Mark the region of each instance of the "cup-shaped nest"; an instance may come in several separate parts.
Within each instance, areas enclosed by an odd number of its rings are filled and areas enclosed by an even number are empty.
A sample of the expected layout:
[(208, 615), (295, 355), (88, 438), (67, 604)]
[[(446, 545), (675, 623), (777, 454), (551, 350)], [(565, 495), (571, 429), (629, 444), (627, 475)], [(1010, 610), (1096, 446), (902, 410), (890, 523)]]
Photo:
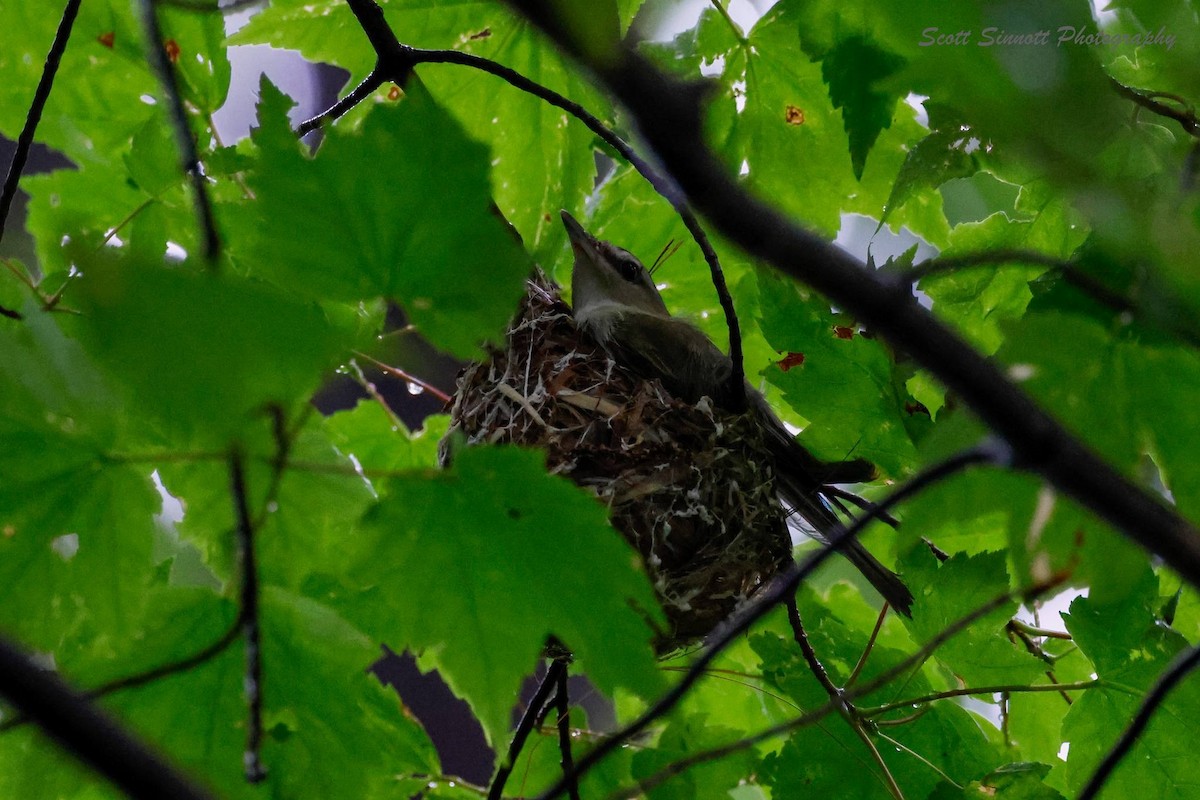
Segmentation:
[(461, 431), (468, 443), (508, 443), (545, 449), (550, 470), (592, 490), (609, 509), (611, 523), (640, 554), (671, 627), (659, 633), (657, 647), (664, 652), (695, 642), (761, 590), (791, 557), (791, 543), (776, 492), (773, 468), (761, 432), (751, 415), (735, 415), (714, 407), (705, 398), (693, 406), (674, 398), (655, 380), (645, 380), (614, 361), (578, 327), (556, 288), (543, 279), (532, 281), (509, 331), (506, 348), (492, 350), (487, 360), (469, 365), (459, 376), (450, 432)]

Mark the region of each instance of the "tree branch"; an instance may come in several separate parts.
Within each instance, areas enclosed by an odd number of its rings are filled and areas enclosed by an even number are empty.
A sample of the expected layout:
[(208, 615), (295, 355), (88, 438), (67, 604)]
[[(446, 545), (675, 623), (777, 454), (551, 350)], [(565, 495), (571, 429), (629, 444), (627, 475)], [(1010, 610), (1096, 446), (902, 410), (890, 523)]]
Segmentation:
[(1101, 762), (1079, 795), (1077, 800), (1094, 800), (1120, 762), (1130, 751), (1159, 707), (1178, 683), (1200, 664), (1200, 646), (1183, 651), (1160, 677), (1145, 697), (1134, 718)]
[(566, 662), (555, 658), (551, 663), (524, 712), (515, 731), (504, 762), (500, 765), (488, 791), (487, 800), (500, 800), (506, 783), (529, 735), (536, 726), (540, 714), (547, 705), (551, 692), (557, 688), (566, 671)]
[(348, 94), (328, 109), (304, 121), (297, 127), (296, 132), (298, 136), (302, 137), (319, 128), (324, 122), (338, 119), (365, 99), (387, 80), (375, 69)]
[(778, 604), (793, 594), (799, 584), (835, 553), (847, 546), (872, 521), (912, 495), (953, 474), (975, 464), (994, 461), (999, 457), (993, 448), (981, 447), (967, 450), (921, 472), (878, 504), (874, 510), (857, 519), (848, 527), (828, 532), (827, 545), (781, 573), (766, 590), (716, 631), (697, 659), (689, 667), (679, 682), (656, 701), (639, 717), (604, 740), (580, 759), (575, 770), (539, 796), (538, 800), (550, 800), (561, 795), (569, 782), (576, 781), (591, 768), (671, 710), (706, 672), (708, 666), (721, 652)]
[[(557, 713), (556, 723), (560, 756), (560, 765), (564, 776), (571, 776), (574, 772), (574, 766), (571, 737), (569, 699), (568, 678), (567, 670), (564, 668), (559, 675), (558, 684), (553, 702)], [(567, 789), (569, 800), (580, 800), (579, 788), (576, 781), (569, 779)]]
[(71, 688), (55, 674), (40, 668), (8, 641), (0, 637), (0, 690), (21, 713), (36, 723), (66, 750), (129, 796), (141, 800), (160, 800), (167, 797), (176, 800), (205, 800), (210, 796), (186, 779), (85, 697)]
[(852, 670), (845, 683), (846, 687), (852, 687), (864, 668), (877, 640), (890, 606), (885, 602), (877, 617), (876, 622), (861, 655)]
[[(44, 108), (50, 94), (57, 71), (69, 39), (82, 0), (68, 0), (44, 64), (43, 71), (28, 111), (24, 125), (18, 137), (15, 150), (0, 195), (0, 241), (3, 240), (7, 219), (17, 192), (20, 179), (27, 161)], [(11, 312), (4, 315), (20, 320), (20, 315), (12, 316), (17, 312)]]
[(839, 703), (842, 716), (858, 738), (862, 741), (871, 755), (872, 759), (882, 772), (882, 782), (895, 800), (904, 800), (903, 792), (871, 738), (857, 709), (845, 696), (844, 691), (833, 683), (811, 644), (801, 618), (794, 594), (788, 598), (786, 604), (788, 617), (794, 638), (801, 650), (810, 670), (824, 689), (832, 702)]
[[(189, 656), (131, 675), (115, 679), (83, 692), (88, 699), (97, 699), (129, 689), (143, 686), (169, 676), (189, 671), (205, 663), (223, 652), (237, 639), (241, 629), (241, 621), (240, 616), (234, 623), (220, 638), (201, 650)], [(0, 722), (0, 734), (27, 724), (30, 720), (22, 714)]]
[(562, 48), (588, 65), (632, 114), (647, 141), (693, 203), (728, 238), (749, 253), (820, 292), (924, 366), (964, 400), (991, 429), (1007, 441), (1016, 455), (1018, 466), (1041, 474), (1054, 486), (1164, 560), (1196, 587), (1200, 587), (1200, 532), (1156, 496), (1139, 487), (1105, 462), (1007, 378), (1000, 366), (986, 359), (914, 299), (908, 285), (872, 270), (747, 192), (704, 142), (701, 101), (705, 90), (700, 82), (685, 82), (664, 73), (631, 48), (621, 47), (599, 59), (593, 58), (559, 17), (551, 0), (509, 0), (510, 4), (545, 30)]
[(682, 192), (669, 177), (658, 172), (626, 142), (581, 105), (509, 68), (485, 58), (455, 50), (421, 50), (400, 43), (388, 25), (379, 6), (372, 0), (347, 0), (377, 56), (376, 67), (368, 77), (348, 95), (326, 111), (301, 124), (297, 131), (304, 136), (326, 119), (335, 119), (363, 100), (384, 81), (391, 81), (403, 87), (415, 66), (426, 63), (445, 63), (467, 66), (499, 77), (514, 87), (565, 111), (580, 121), (632, 165), (675, 210), (704, 255), (729, 330), (729, 354), (733, 367), (729, 380), (729, 397), (733, 408), (740, 409), (745, 407), (744, 362), (740, 326), (717, 254)]
[(182, 169), (190, 178), (195, 198), (196, 211), (203, 241), (203, 254), (211, 271), (216, 269), (221, 247), (212, 204), (208, 193), (207, 182), (196, 144), (189, 127), (177, 77), (168, 56), (153, 0), (135, 0), (146, 42), (146, 54), (162, 88), (182, 160)]
[(1176, 109), (1158, 101), (1157, 97), (1169, 97), (1186, 106), (1183, 99), (1161, 93), (1146, 93), (1128, 86), (1110, 77), (1111, 84), (1119, 95), (1154, 113), (1171, 119), (1179, 123), (1185, 132), (1193, 136), (1200, 137), (1200, 122), (1195, 113), (1190, 107), (1185, 110)]
[(903, 280), (914, 283), (927, 277), (976, 268), (1020, 263), (1044, 267), (1059, 272), (1064, 280), (1113, 312), (1134, 314), (1144, 322), (1158, 326), (1194, 347), (1200, 347), (1200, 334), (1193, 325), (1175, 323), (1161, 316), (1147, 318), (1144, 308), (1133, 299), (1110, 288), (1101, 281), (1083, 271), (1077, 263), (1035, 251), (1022, 249), (999, 249), (952, 256), (939, 256), (916, 265), (903, 273)]
[[(854, 688), (846, 689), (840, 698), (828, 702), (812, 711), (770, 727), (752, 735), (706, 751), (700, 751), (670, 764), (647, 778), (641, 779), (631, 790), (611, 794), (607, 800), (625, 800), (650, 791), (664, 782), (694, 766), (714, 761), (748, 749), (762, 742), (816, 723), (841, 709), (845, 703), (870, 694), (912, 669), (918, 667), (947, 641), (969, 626), (1006, 604), (1015, 596), (1027, 602), (1062, 584), (1062, 576), (1056, 576), (1050, 580), (1036, 584), (1022, 591), (1002, 593), (942, 629), (916, 652), (885, 671), (874, 679)], [(552, 795), (547, 791), (538, 800), (548, 800)]]
[(1058, 683), (1035, 685), (1023, 685), (1019, 684), (961, 688), (932, 693), (918, 697), (870, 708), (860, 709), (861, 714), (868, 717), (880, 715), (901, 708), (905, 709), (932, 702), (956, 697), (1005, 693), (1030, 693), (1084, 690), (1101, 686), (1101, 680), (1089, 680), (1066, 684)]
[(234, 509), (241, 575), (240, 618), (245, 650), (246, 670), (244, 682), (248, 713), (245, 751), (244, 755), (246, 780), (251, 783), (261, 782), (267, 775), (261, 760), (260, 750), (263, 732), (262, 721), (262, 687), (261, 632), (258, 610), (259, 592), (254, 542), (254, 525), (250, 514), (243, 456), (235, 451), (229, 457), (230, 486)]

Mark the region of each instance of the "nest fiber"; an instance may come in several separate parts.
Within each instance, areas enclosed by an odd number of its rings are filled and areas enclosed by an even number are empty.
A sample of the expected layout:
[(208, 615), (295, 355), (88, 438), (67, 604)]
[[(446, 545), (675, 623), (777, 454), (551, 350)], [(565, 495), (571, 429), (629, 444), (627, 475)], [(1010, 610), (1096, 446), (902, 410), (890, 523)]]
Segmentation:
[(791, 559), (791, 543), (776, 492), (772, 466), (760, 432), (749, 415), (734, 415), (711, 406), (706, 399), (692, 406), (675, 399), (656, 381), (644, 380), (610, 359), (605, 351), (577, 328), (568, 307), (548, 281), (531, 281), (503, 350), (493, 350), (487, 360), (468, 366), (459, 377), (450, 432), (461, 431), (469, 443), (509, 443), (545, 449), (550, 470), (592, 490), (609, 509), (612, 524), (640, 554), (671, 627), (659, 635), (658, 648), (665, 651), (699, 640), (758, 591)]

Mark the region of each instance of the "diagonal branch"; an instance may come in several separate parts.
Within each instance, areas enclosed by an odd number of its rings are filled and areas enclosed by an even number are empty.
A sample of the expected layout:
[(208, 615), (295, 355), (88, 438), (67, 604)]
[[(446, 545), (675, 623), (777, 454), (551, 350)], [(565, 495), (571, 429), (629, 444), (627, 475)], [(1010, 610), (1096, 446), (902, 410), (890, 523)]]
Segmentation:
[(988, 360), (915, 300), (907, 284), (866, 268), (859, 261), (747, 192), (708, 146), (702, 131), (702, 84), (674, 79), (628, 46), (617, 48), (600, 59), (576, 38), (576, 33), (560, 17), (551, 0), (508, 0), (512, 5), (545, 30), (563, 49), (585, 63), (631, 112), (645, 138), (700, 213), (704, 213), (717, 229), (750, 254), (819, 291), (920, 363), (960, 396), (991, 429), (1007, 441), (1016, 456), (1016, 466), (1039, 473), (1060, 490), (1164, 560), (1194, 585), (1200, 587), (1200, 532), (1156, 496), (1134, 484), (1071, 433), (1006, 376), (1000, 366)]
[(214, 212), (197, 146), (189, 127), (177, 77), (167, 53), (160, 24), (153, 0), (136, 0), (135, 4), (141, 21), (148, 59), (160, 82), (182, 159), (182, 168), (190, 178), (195, 198), (196, 211), (203, 240), (204, 256), (211, 270), (216, 268), (221, 248)]
[[(1200, 120), (1193, 109), (1181, 98), (1162, 93), (1147, 93), (1124, 84), (1111, 77), (1109, 82), (1119, 95), (1154, 113), (1171, 119), (1179, 123), (1185, 132), (1196, 137), (1200, 137)], [(1159, 97), (1167, 97), (1181, 103), (1186, 108), (1178, 109), (1158, 101)]]
[(21, 713), (34, 721), (51, 737), (74, 756), (111, 782), (129, 797), (144, 800), (171, 798), (178, 800), (204, 800), (210, 796), (186, 779), (85, 697), (71, 688), (55, 674), (39, 667), (7, 640), (0, 638), (0, 690)]
[(1092, 800), (1096, 798), (1111, 774), (1132, 748), (1161, 704), (1180, 681), (1200, 664), (1200, 645), (1182, 652), (1161, 676), (1145, 697), (1135, 717), (1099, 765), (1079, 795), (1077, 800)]
[(509, 68), (485, 58), (455, 50), (421, 50), (399, 43), (375, 0), (346, 0), (377, 55), (377, 63), (371, 74), (349, 94), (324, 112), (302, 123), (296, 131), (302, 136), (317, 128), (324, 121), (338, 118), (363, 100), (383, 82), (390, 81), (404, 87), (415, 66), (425, 63), (445, 63), (466, 66), (497, 76), (519, 90), (532, 95), (572, 115), (613, 149), (642, 175), (660, 195), (670, 203), (699, 247), (706, 261), (729, 330), (729, 353), (733, 368), (729, 378), (729, 399), (735, 409), (745, 407), (744, 363), (741, 332), (734, 305), (716, 252), (681, 190), (670, 177), (659, 172), (626, 142), (581, 105)]
[(582, 775), (671, 710), (706, 672), (708, 667), (717, 656), (756, 622), (794, 593), (799, 584), (835, 553), (845, 548), (873, 520), (889, 511), (904, 500), (945, 478), (976, 464), (997, 461), (998, 455), (989, 447), (979, 447), (962, 452), (919, 473), (877, 505), (874, 511), (865, 514), (850, 525), (827, 534), (827, 545), (780, 574), (764, 592), (716, 631), (698, 658), (689, 667), (679, 682), (662, 696), (636, 719), (604, 740), (579, 760), (573, 773), (569, 773), (537, 799), (550, 800), (561, 795), (572, 781), (577, 782)]
[(14, 154), (0, 194), (0, 241), (3, 240), (7, 219), (17, 192), (19, 182), (33, 144), (36, 131), (52, 88), (56, 73), (70, 37), (74, 22), (81, 4), (81, 0), (68, 0), (46, 60), (41, 77), (28, 111), (24, 125), (18, 137)]
[[(645, 794), (671, 778), (697, 765), (712, 762), (746, 750), (760, 743), (817, 723), (829, 715), (839, 712), (846, 703), (870, 694), (913, 669), (917, 668), (944, 644), (963, 630), (1002, 607), (1016, 597), (1027, 602), (1061, 585), (1064, 576), (1054, 576), (1049, 580), (1021, 590), (999, 594), (970, 612), (947, 625), (931, 638), (916, 652), (889, 668), (872, 680), (853, 688), (846, 689), (839, 698), (833, 699), (811, 711), (748, 736), (708, 750), (699, 751), (666, 766), (648, 777), (639, 779), (636, 788), (611, 794), (607, 800), (624, 800)], [(541, 800), (554, 796), (548, 792), (543, 794)]]
[(871, 708), (860, 709), (860, 713), (866, 717), (873, 717), (899, 709), (908, 709), (940, 700), (958, 697), (1007, 693), (1034, 693), (1085, 690), (1101, 686), (1102, 682), (1098, 680), (1089, 680), (1065, 684), (1058, 683), (1044, 684), (1015, 684), (975, 687), (967, 687), (930, 693), (919, 697), (894, 702)]
[(387, 80), (375, 69), (349, 93), (328, 109), (302, 122), (296, 129), (296, 134), (301, 137), (319, 128), (327, 121), (332, 121), (339, 118), (363, 101)]
[[(240, 616), (229, 629), (211, 644), (193, 654), (138, 673), (115, 679), (83, 692), (84, 696), (89, 699), (101, 698), (130, 689), (144, 686), (170, 676), (186, 672), (204, 664), (222, 653), (236, 640), (241, 631), (241, 621)], [(27, 724), (32, 720), (22, 715), (18, 715), (0, 722), (0, 734)]]
[(796, 599), (794, 595), (787, 598), (786, 605), (789, 622), (793, 630), (793, 634), (811, 671), (825, 690), (831, 702), (840, 704), (839, 710), (846, 722), (867, 749), (876, 765), (880, 768), (882, 782), (895, 800), (904, 800), (904, 795), (897, 781), (872, 740), (861, 715), (858, 710), (845, 696), (845, 692), (834, 684), (813, 648), (803, 624)]
[(1164, 314), (1147, 314), (1143, 305), (1113, 289), (1086, 272), (1075, 262), (1024, 249), (998, 249), (973, 253), (938, 257), (924, 261), (901, 273), (903, 281), (914, 283), (927, 277), (976, 268), (1020, 264), (1040, 266), (1057, 271), (1064, 280), (1100, 304), (1115, 312), (1137, 315), (1141, 321), (1157, 326), (1195, 347), (1200, 347), (1200, 335), (1193, 320), (1176, 322), (1166, 319)]
[(566, 662), (555, 658), (552, 662), (537, 688), (516, 728), (504, 762), (499, 767), (487, 794), (488, 800), (500, 800), (507, 781), (530, 733), (536, 726), (538, 718), (547, 706), (551, 692), (558, 688), (561, 680), (565, 680)]

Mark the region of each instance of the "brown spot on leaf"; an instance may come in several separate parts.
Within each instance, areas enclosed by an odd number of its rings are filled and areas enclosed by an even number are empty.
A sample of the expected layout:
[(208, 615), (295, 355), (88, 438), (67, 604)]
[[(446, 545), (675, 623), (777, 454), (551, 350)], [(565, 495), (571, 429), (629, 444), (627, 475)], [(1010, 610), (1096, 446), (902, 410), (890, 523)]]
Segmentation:
[(853, 338), (855, 334), (853, 328), (846, 326), (834, 326), (833, 330), (838, 339), (849, 340)]
[(552, 221), (552, 217), (550, 213), (544, 213), (543, 218), (544, 222), (551, 223)]
[(399, 99), (401, 95), (401, 90), (396, 86), (392, 86), (386, 95), (387, 99), (391, 101), (395, 101)]
[(922, 413), (927, 416), (931, 416), (929, 410), (922, 403), (913, 401), (915, 402), (906, 402), (904, 408), (909, 415), (916, 413)]
[(492, 34), (490, 28), (485, 28), (480, 31), (474, 34), (469, 35), (467, 40), (479, 40), (489, 38)]
[(169, 39), (163, 44), (169, 61), (173, 64), (177, 63), (181, 54), (181, 50), (177, 42), (173, 39)]
[(114, 47), (115, 37), (115, 33), (112, 31), (108, 31), (97, 36), (97, 41), (104, 46), (111, 49)]
[(779, 367), (785, 372), (804, 363), (805, 359), (804, 353), (798, 352), (788, 352), (784, 358), (777, 362)]
[(802, 125), (805, 121), (805, 116), (802, 109), (792, 104), (788, 104), (785, 113), (785, 121), (790, 125)]
[(16, 534), (16, 530), (15, 526), (11, 524), (5, 524), (2, 531), (4, 538), (13, 538)]

